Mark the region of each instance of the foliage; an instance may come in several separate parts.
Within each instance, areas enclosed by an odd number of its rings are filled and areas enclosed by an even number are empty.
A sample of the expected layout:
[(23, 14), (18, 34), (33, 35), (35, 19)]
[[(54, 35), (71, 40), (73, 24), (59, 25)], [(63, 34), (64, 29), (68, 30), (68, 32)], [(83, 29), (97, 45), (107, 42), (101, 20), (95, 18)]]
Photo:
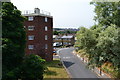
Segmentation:
[(119, 55), (120, 51), (120, 48), (119, 50), (120, 46), (120, 45), (117, 44), (120, 44), (120, 28), (116, 28), (116, 26), (114, 25), (110, 25), (112, 26), (109, 26), (106, 30), (101, 33), (98, 39), (97, 38), (98, 44), (96, 46), (98, 47), (101, 52), (101, 55), (99, 56), (103, 57), (104, 61), (108, 61), (114, 64), (114, 66), (119, 67), (120, 65), (120, 57), (119, 59), (120, 53)]
[(94, 19), (98, 24), (99, 25), (103, 25), (101, 26), (105, 28), (111, 25), (112, 24), (114, 24), (118, 26), (119, 28), (120, 26), (120, 22), (119, 24), (120, 20), (119, 17), (120, 19), (120, 14), (119, 16), (120, 12), (119, 8), (120, 6), (120, 2), (91, 2), (91, 5), (92, 3), (95, 7), (94, 13), (95, 11), (96, 15), (94, 18)]
[[(89, 54), (92, 50), (93, 52), (93, 49), (96, 47), (94, 46), (96, 43), (96, 38), (94, 32), (94, 31), (88, 29), (83, 27), (82, 28), (81, 26), (80, 31), (78, 31), (76, 35), (77, 39), (78, 39), (76, 43), (78, 43), (76, 44), (80, 46), (77, 46), (81, 49), (86, 49)], [(91, 55), (92, 55), (92, 54), (91, 53)]]
[[(119, 58), (120, 54), (120, 23), (120, 10), (117, 8), (120, 6), (120, 2), (116, 3), (118, 2), (109, 3), (105, 2), (92, 2), (91, 4), (95, 5), (95, 11), (96, 15), (95, 15), (94, 19), (98, 24), (93, 25), (90, 29), (87, 29), (83, 27), (80, 28), (80, 31), (77, 32), (77, 39), (76, 45), (78, 48), (79, 49), (83, 49), (87, 52), (84, 52), (89, 55), (89, 65), (93, 65), (99, 67), (101, 67), (104, 63), (108, 62), (112, 64), (113, 66), (114, 71), (112, 72), (116, 71), (115, 73), (115, 77), (120, 78), (120, 56)], [(105, 69), (110, 72), (112, 71), (107, 69)]]
[(53, 35), (57, 35), (61, 32), (58, 31), (53, 31)]
[(119, 72), (115, 70), (113, 66), (109, 61), (109, 63), (107, 62), (103, 64), (101, 69), (105, 72), (106, 72), (112, 75), (113, 77), (117, 77), (118, 73)]
[(10, 79), (15, 80), (21, 79), (24, 80), (34, 80), (32, 79), (38, 80), (38, 79), (42, 80), (43, 78), (44, 68), (44, 64), (45, 60), (43, 59), (40, 58), (42, 57), (32, 54), (28, 55), (25, 56), (23, 61), (21, 65), (18, 67), (10, 71), (5, 75), (9, 76), (5, 79), (2, 80)]
[[(80, 28), (80, 31), (78, 31), (76, 37), (77, 35), (77, 40), (75, 44), (75, 47), (78, 47), (78, 49), (77, 51), (83, 50), (84, 48), (86, 56), (88, 53), (89, 57), (89, 65), (93, 65), (99, 67), (101, 67), (103, 64), (108, 62), (112, 64), (114, 72), (113, 70), (113, 72), (117, 78), (120, 78), (120, 56), (119, 58), (120, 54), (120, 22), (120, 2), (91, 2), (91, 4), (95, 6), (95, 10), (94, 11), (96, 14), (94, 18), (97, 24), (93, 25), (90, 29), (87, 29), (83, 27)], [(110, 73), (111, 71), (112, 70), (105, 69)]]
[(26, 38), (25, 33), (25, 29), (23, 27), (23, 22), (25, 18), (22, 16), (20, 11), (18, 10), (17, 9), (11, 2), (3, 2), (2, 5), (2, 64), (3, 62), (2, 66), (3, 68), (1, 69), (3, 69), (2, 73), (3, 71), (2, 78), (4, 79), (9, 77), (11, 77), (7, 75), (11, 72), (11, 73), (15, 72), (11, 70), (13, 70), (17, 68), (17, 67), (21, 65), (23, 59), (25, 47)]
[(25, 55), (23, 62), (23, 64), (20, 69), (20, 78), (24, 80), (25, 79), (29, 80), (32, 79), (36, 79), (34, 80), (41, 79), (43, 78), (44, 68), (44, 64), (45, 60), (43, 59), (41, 59), (41, 57), (37, 55), (31, 54), (26, 56)]
[[(117, 28), (117, 26), (112, 24), (110, 25), (112, 26), (109, 26), (104, 30), (101, 29), (101, 27), (99, 27), (95, 29), (87, 29), (83, 27), (80, 28), (80, 31), (78, 31), (76, 37), (77, 35), (77, 39), (78, 39), (76, 43), (77, 47), (80, 47), (78, 48), (82, 50), (83, 48), (85, 52), (86, 50), (85, 55), (89, 55), (89, 65), (95, 65), (99, 67), (101, 67), (104, 63), (109, 62), (112, 64), (113, 64), (115, 71), (118, 71), (116, 72), (118, 76), (119, 75), (120, 65), (120, 57), (118, 56), (120, 56), (119, 52), (120, 54), (120, 28)], [(80, 51), (79, 49), (78, 51)]]
[(71, 34), (75, 34), (77, 31), (66, 30), (62, 31), (55, 31), (57, 30), (53, 31), (53, 35), (60, 35)]

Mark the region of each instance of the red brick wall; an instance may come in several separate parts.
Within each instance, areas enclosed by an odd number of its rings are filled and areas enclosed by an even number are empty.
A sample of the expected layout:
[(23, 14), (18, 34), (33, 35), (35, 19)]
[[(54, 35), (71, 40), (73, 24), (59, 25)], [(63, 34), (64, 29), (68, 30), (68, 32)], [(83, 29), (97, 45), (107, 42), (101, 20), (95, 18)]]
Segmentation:
[[(26, 54), (30, 54), (31, 53), (36, 54), (40, 56), (46, 60), (47, 61), (51, 61), (53, 59), (53, 55), (51, 54), (53, 54), (53, 50), (52, 43), (53, 42), (52, 37), (52, 35), (53, 31), (52, 33), (53, 29), (53, 19), (49, 17), (46, 18), (48, 18), (48, 22), (45, 22), (45, 16), (34, 16), (34, 20), (32, 21), (27, 21), (27, 19), (24, 23), (25, 28), (26, 26), (26, 31), (27, 35), (26, 33), (27, 38), (26, 49), (25, 48)], [(35, 26), (35, 29), (32, 31), (28, 31), (28, 26)], [(28, 40), (28, 35), (33, 35), (35, 36), (34, 40)], [(28, 45), (34, 45), (34, 49), (33, 50), (29, 50), (28, 47)], [(48, 44), (48, 49), (45, 49), (45, 44)], [(48, 28), (48, 31), (45, 31), (45, 26), (49, 27)], [(45, 35), (49, 36), (48, 37), (48, 40), (45, 40)]]

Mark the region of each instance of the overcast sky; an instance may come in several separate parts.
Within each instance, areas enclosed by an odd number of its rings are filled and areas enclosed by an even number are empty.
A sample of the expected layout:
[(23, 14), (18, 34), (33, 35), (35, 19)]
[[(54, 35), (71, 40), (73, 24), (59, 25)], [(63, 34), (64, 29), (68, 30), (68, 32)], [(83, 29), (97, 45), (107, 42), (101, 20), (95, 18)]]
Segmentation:
[(90, 0), (11, 0), (12, 3), (16, 6), (17, 6), (18, 9), (22, 11), (27, 10), (34, 10), (34, 8), (37, 8), (35, 7), (42, 9), (40, 10), (44, 10), (50, 12), (53, 17), (53, 27), (56, 28), (79, 28), (81, 26), (87, 27), (88, 28), (93, 25), (94, 25), (94, 20), (93, 20), (95, 13), (93, 12), (94, 10), (94, 6), (92, 5), (90, 5)]

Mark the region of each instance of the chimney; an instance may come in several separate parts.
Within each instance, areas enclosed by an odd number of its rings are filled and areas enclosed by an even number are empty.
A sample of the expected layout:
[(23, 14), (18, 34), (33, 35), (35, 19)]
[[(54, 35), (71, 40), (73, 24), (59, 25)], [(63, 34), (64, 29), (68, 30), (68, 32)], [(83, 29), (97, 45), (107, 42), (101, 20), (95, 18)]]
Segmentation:
[(40, 14), (40, 9), (39, 8), (35, 8), (34, 11), (34, 13), (39, 14)]

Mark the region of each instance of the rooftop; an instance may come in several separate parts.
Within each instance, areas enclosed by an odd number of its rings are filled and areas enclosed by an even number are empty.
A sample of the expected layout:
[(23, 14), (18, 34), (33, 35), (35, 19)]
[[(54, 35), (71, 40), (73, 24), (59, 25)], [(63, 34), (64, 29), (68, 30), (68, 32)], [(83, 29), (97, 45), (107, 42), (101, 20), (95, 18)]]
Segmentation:
[(22, 11), (22, 15), (25, 16), (41, 16), (52, 17), (50, 13), (50, 12), (45, 11), (38, 9), (40, 8), (36, 8), (33, 10), (28, 10)]
[(56, 38), (57, 36), (58, 35), (53, 35), (53, 38)]
[(72, 38), (74, 36), (72, 35), (66, 35), (68, 36), (65, 35), (60, 38)]
[(53, 35), (53, 38), (61, 38), (63, 36), (61, 35)]

